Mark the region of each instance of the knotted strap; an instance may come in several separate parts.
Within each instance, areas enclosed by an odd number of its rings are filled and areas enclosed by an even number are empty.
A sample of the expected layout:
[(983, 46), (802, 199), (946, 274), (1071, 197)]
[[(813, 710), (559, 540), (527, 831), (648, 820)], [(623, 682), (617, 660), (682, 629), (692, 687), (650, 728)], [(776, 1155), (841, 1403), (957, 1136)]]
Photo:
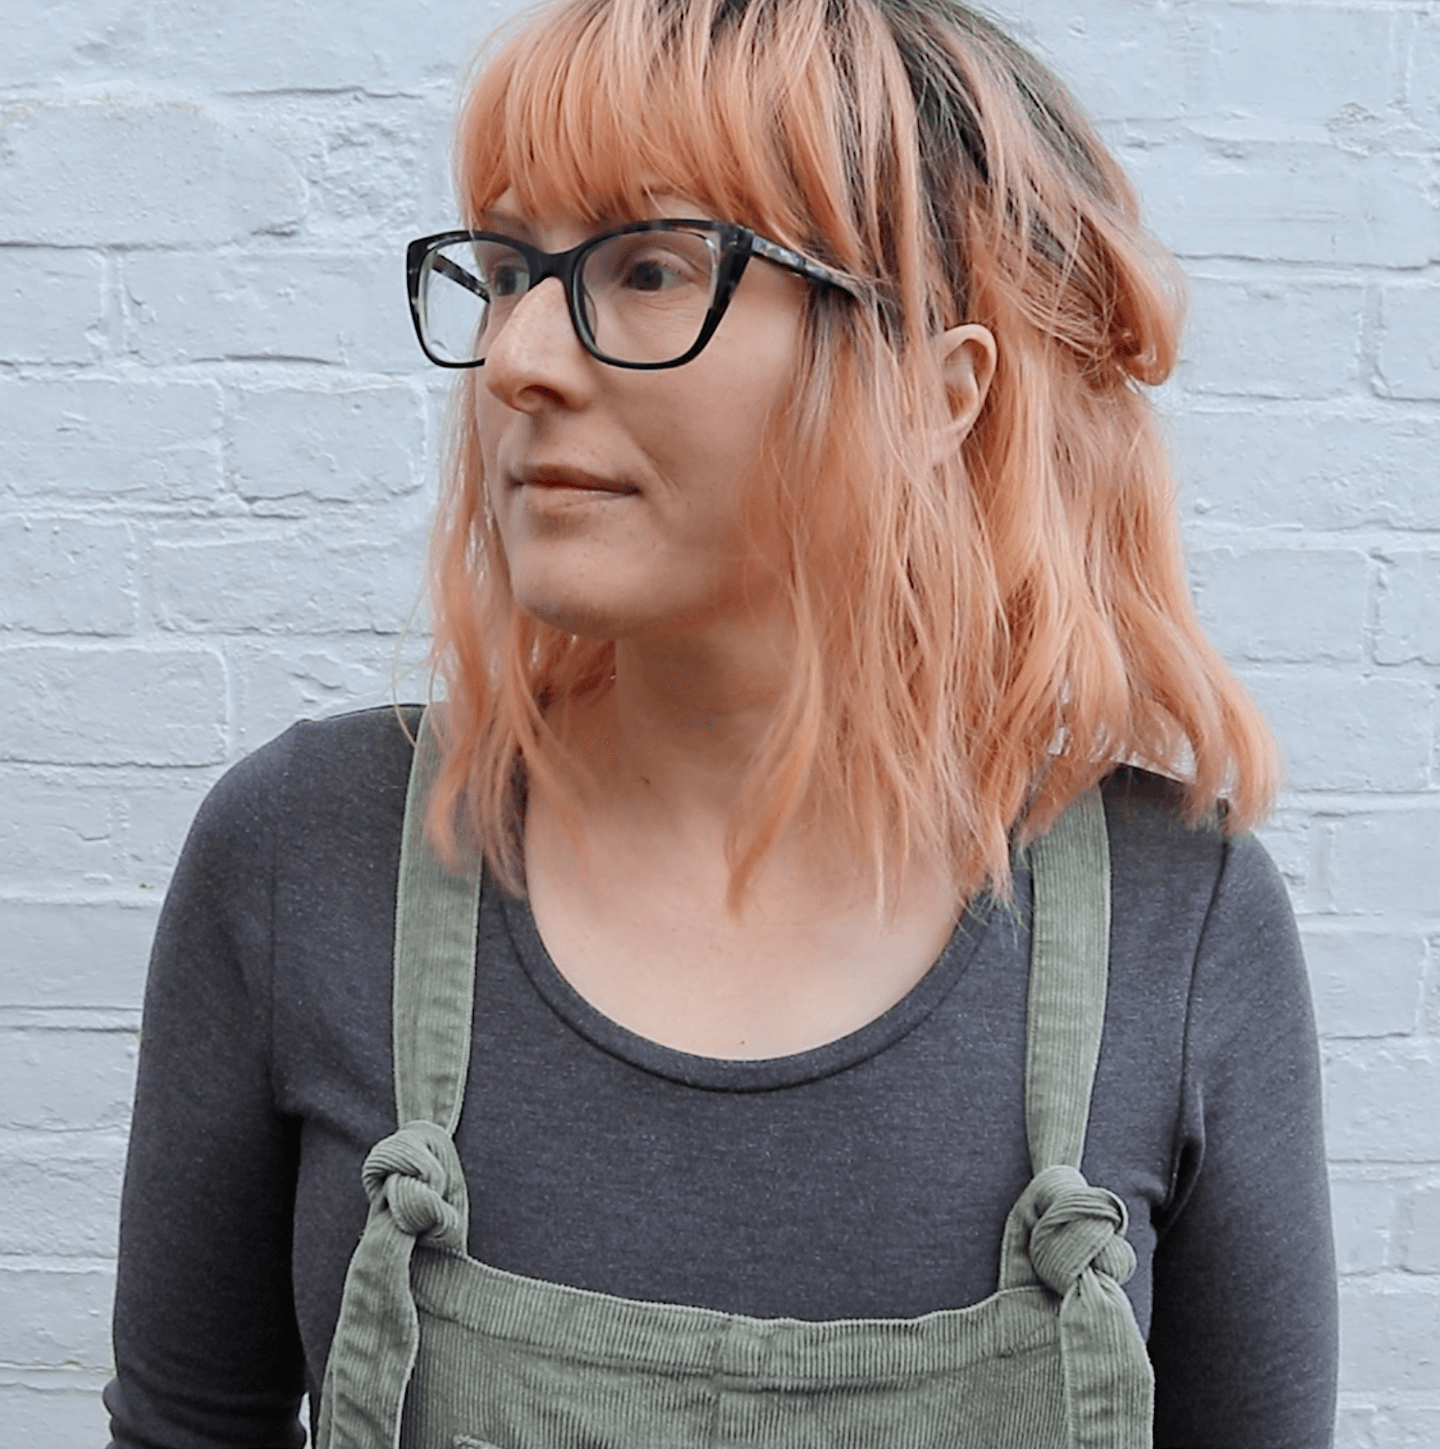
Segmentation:
[(1097, 790), (1090, 790), (1068, 809), (1048, 834), (1030, 846), (1034, 902), (1027, 1024), (1026, 1119), (1034, 1175), (1007, 1219), (1000, 1276), (1001, 1289), (1044, 1286), (1057, 1296), (1069, 1449), (1149, 1449), (1153, 1417), (1153, 1373), (1128, 1299), (1120, 1287), (1135, 1271), (1135, 1254), (1123, 1236), (1128, 1226), (1125, 1205), (1114, 1193), (1089, 1185), (1079, 1170), (1104, 1022), (1109, 948), (1109, 856), (1103, 806)]
[(362, 1182), (370, 1204), (366, 1225), (347, 1272), (339, 1317), (326, 1368), (316, 1449), (398, 1449), (405, 1394), (418, 1352), (419, 1325), (410, 1282), (411, 1261), (415, 1248), (465, 1254), (469, 1216), (467, 1187), (451, 1134), (459, 1118), (468, 1068), (480, 883), (479, 872), (447, 872), (422, 839), (426, 798), (441, 756), (427, 714), (421, 721), (406, 799), (397, 900), (393, 996), (396, 1101), (401, 1128), (372, 1148), (363, 1165)]
[(1124, 1236), (1129, 1220), (1123, 1200), (1108, 1190), (1089, 1186), (1077, 1170), (1056, 1165), (1035, 1176), (1028, 1190), (1037, 1215), (1029, 1234), (1029, 1254), (1037, 1275), (1055, 1292), (1065, 1297), (1080, 1290), (1086, 1274), (1101, 1273), (1112, 1285), (1127, 1282), (1137, 1265), (1134, 1253)]
[(410, 1262), (416, 1243), (464, 1254), (468, 1221), (468, 1198), (462, 1169), (451, 1137), (435, 1123), (414, 1120), (376, 1145), (366, 1160), (361, 1175), (370, 1203), (366, 1227), (347, 1270), (339, 1319), (328, 1359), (316, 1445), (323, 1449), (394, 1449), (399, 1444), (401, 1408), (418, 1350), (419, 1325), (410, 1285)]
[(1036, 1174), (1018, 1201), (1007, 1224), (1001, 1276), (1012, 1279), (1006, 1286), (1020, 1286), (1026, 1262), (1037, 1279), (1059, 1297), (1059, 1324), (1070, 1449), (1149, 1449), (1153, 1416), (1153, 1373), (1127, 1297), (1120, 1287), (1134, 1272), (1136, 1258), (1124, 1235), (1128, 1219), (1123, 1201), (1107, 1190), (1090, 1186), (1075, 1168), (1056, 1164)]
[(408, 1238), (460, 1253), (465, 1252), (468, 1222), (468, 1194), (456, 1149), (449, 1135), (433, 1123), (417, 1119), (374, 1146), (362, 1167), (362, 1181), (371, 1205), (371, 1216), (383, 1217), (387, 1212), (396, 1229)]

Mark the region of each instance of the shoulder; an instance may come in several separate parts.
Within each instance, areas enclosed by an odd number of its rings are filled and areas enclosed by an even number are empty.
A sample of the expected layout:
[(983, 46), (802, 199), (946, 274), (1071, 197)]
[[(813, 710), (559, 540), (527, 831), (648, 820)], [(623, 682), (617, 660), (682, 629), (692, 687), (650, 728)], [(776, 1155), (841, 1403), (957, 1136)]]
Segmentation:
[(409, 772), (413, 737), (421, 714), (420, 706), (379, 707), (318, 720), (301, 720), (239, 761), (218, 782), (206, 803), (213, 808), (244, 810), (269, 796), (293, 791), (309, 796), (399, 787), (403, 790)]
[(379, 811), (384, 817), (402, 812), (413, 747), (412, 740), (421, 712), (419, 706), (385, 706), (314, 721), (302, 720), (240, 760), (223, 775), (203, 802), (192, 830), (190, 849), (254, 850), (279, 830), (303, 837), (322, 826), (339, 827), (347, 820), (358, 821)]
[(1128, 767), (1113, 773), (1103, 784), (1112, 867), (1112, 980), (1139, 998), (1160, 994), (1174, 1006), (1183, 1002), (1192, 1071), (1207, 1056), (1223, 1061), (1261, 1024), (1274, 1034), (1289, 1022), (1296, 1054), (1312, 1051), (1314, 1030), (1307, 977), (1294, 913), (1284, 881), (1261, 842), (1250, 834), (1225, 834), (1217, 817), (1193, 826), (1185, 822), (1183, 792), (1178, 782)]
[(1128, 883), (1134, 888), (1164, 887), (1209, 897), (1219, 890), (1233, 891), (1236, 887), (1284, 897), (1284, 885), (1264, 846), (1254, 835), (1229, 833), (1224, 828), (1224, 806), (1197, 822), (1187, 819), (1184, 787), (1176, 780), (1131, 765), (1114, 769), (1101, 784), (1112, 863), (1117, 885)]
[(1288, 974), (1299, 959), (1293, 913), (1285, 884), (1264, 846), (1252, 835), (1226, 833), (1222, 827), (1223, 811), (1197, 824), (1186, 821), (1184, 791), (1178, 782), (1144, 770), (1124, 766), (1102, 782), (1112, 869), (1112, 939), (1145, 960), (1165, 958), (1197, 971), (1206, 962), (1229, 972), (1255, 970), (1262, 956), (1283, 961)]

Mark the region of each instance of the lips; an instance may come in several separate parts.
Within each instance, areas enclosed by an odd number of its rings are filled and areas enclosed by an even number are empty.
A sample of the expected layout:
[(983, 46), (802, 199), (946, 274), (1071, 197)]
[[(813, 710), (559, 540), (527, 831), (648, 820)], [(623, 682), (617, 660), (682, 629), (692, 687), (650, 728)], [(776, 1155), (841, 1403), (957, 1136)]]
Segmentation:
[(581, 469), (547, 466), (517, 469), (511, 476), (512, 485), (556, 492), (578, 492), (619, 496), (630, 495), (640, 491), (629, 483), (596, 475)]

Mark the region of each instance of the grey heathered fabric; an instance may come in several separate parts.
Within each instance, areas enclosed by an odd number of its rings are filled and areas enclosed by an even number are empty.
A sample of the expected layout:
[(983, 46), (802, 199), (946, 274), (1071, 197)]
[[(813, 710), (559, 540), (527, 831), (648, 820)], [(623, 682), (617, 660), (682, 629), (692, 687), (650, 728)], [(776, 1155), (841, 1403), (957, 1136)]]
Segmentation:
[[(758, 1316), (903, 1317), (976, 1302), (994, 1290), (1003, 1219), (1028, 1178), (1022, 1101), (1029, 880), (1019, 878), (1014, 910), (972, 909), (938, 963), (901, 1004), (857, 1033), (812, 1052), (768, 1062), (721, 1062), (679, 1054), (638, 1038), (586, 1006), (549, 962), (525, 905), (487, 887), (481, 920), (472, 1067), (457, 1143), (471, 1191), (471, 1254), (509, 1271), (634, 1298), (688, 1303)], [(124, 1208), (116, 1320), (117, 1379), (107, 1392), (117, 1449), (293, 1445), (294, 1399), (321, 1381), (347, 1261), (365, 1219), (360, 1161), (393, 1126), (389, 999), (394, 890), (409, 747), (392, 713), (377, 711), (295, 728), (233, 769), (202, 807), (167, 900), (153, 959)], [(1328, 1445), (1336, 1371), (1334, 1275), (1320, 1129), (1317, 1051), (1304, 974), (1284, 888), (1259, 844), (1181, 827), (1168, 782), (1126, 769), (1105, 785), (1114, 879), (1111, 984), (1083, 1172), (1126, 1200), (1139, 1267), (1127, 1287), (1157, 1370), (1157, 1446)]]

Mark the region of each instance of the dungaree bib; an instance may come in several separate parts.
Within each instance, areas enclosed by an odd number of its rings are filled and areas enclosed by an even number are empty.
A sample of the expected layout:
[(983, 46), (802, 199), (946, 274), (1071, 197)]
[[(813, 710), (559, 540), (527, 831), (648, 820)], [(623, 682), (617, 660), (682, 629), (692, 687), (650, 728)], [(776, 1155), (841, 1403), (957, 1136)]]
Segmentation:
[(439, 748), (422, 719), (406, 802), (397, 903), (393, 1006), (397, 1131), (374, 1147), (362, 1168), (370, 1215), (349, 1267), (324, 1383), (317, 1449), (882, 1449), (1143, 1449), (1150, 1445), (1154, 1378), (1122, 1283), (1135, 1267), (1121, 1199), (1087, 1183), (1078, 1171), (1103, 1023), (1108, 967), (1109, 863), (1103, 808), (1093, 789), (1028, 849), (1034, 885), (1025, 1082), (1027, 1136), (1034, 1174), (1006, 1220), (998, 1292), (976, 1305), (907, 1319), (760, 1319), (688, 1306), (625, 1299), (503, 1272), (467, 1256), (468, 1193), (452, 1137), (460, 1115), (469, 1060), (480, 879), (447, 873), (422, 839), (425, 798), (439, 764)]

